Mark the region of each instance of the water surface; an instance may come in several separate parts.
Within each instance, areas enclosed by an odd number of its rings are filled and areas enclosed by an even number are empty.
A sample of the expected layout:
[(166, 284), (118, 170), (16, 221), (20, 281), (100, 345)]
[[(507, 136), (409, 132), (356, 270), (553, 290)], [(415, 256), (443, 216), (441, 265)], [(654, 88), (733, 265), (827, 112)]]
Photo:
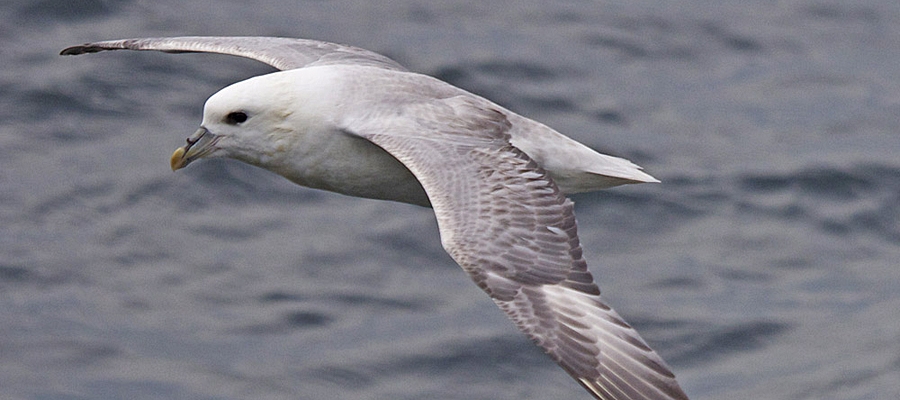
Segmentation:
[(900, 8), (895, 1), (828, 2), (822, 1), (443, 1), (438, 3), (338, 1), (102, 1), (10, 1), (0, 4), (0, 55), (0, 398), (19, 399), (497, 399), (589, 398), (580, 387), (517, 331), (442, 250), (430, 209), (352, 198), (297, 187), (270, 173), (230, 161), (203, 161), (173, 175), (167, 157), (197, 128), (203, 100), (226, 84), (273, 70), (256, 62), (223, 56), (120, 52), (65, 58), (55, 55), (64, 47), (89, 41), (128, 37), (190, 35), (271, 35), (313, 38), (352, 44), (389, 55), (415, 71), (435, 75), (549, 125), (597, 149), (634, 160), (664, 183), (621, 188), (574, 198), (586, 257), (608, 300), (663, 355), (692, 399), (888, 399), (900, 397), (900, 139)]

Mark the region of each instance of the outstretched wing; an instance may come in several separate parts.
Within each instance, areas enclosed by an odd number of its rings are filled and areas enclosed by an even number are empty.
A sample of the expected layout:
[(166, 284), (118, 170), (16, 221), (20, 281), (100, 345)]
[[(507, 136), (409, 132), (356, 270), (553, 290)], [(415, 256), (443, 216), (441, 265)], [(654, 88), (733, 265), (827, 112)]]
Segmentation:
[(214, 53), (239, 56), (257, 60), (282, 70), (302, 68), (306, 66), (347, 64), (372, 66), (392, 70), (407, 71), (404, 67), (387, 57), (367, 50), (345, 45), (305, 39), (266, 37), (174, 37), (172, 38), (145, 38), (104, 41), (69, 47), (61, 51), (60, 55), (74, 55), (111, 50), (151, 50), (175, 53), (189, 52)]
[(347, 122), (345, 130), (374, 142), (402, 162), (419, 180), (427, 193), (437, 218), (443, 246), (453, 258), (516, 324), (527, 335), (597, 398), (606, 400), (641, 399), (688, 399), (666, 364), (615, 311), (604, 303), (582, 256), (571, 201), (566, 198), (542, 169), (524, 153), (508, 143), (510, 124), (502, 111), (479, 106), (466, 96), (451, 98), (393, 108), (378, 118), (361, 118)]

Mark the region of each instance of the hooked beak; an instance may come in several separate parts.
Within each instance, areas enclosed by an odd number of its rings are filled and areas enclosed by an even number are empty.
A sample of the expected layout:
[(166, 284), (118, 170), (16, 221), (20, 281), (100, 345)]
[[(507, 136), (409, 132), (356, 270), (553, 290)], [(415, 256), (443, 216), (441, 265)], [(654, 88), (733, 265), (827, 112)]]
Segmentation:
[(170, 164), (173, 171), (186, 167), (190, 163), (195, 160), (205, 156), (218, 148), (214, 147), (220, 137), (208, 131), (205, 127), (201, 127), (192, 135), (186, 140), (187, 144), (175, 150), (170, 160)]

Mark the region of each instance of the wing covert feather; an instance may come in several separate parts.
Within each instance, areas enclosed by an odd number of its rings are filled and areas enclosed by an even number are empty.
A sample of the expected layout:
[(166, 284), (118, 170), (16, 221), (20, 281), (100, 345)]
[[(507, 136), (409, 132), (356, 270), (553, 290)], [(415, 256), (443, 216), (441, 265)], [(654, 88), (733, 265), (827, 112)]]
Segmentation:
[(634, 399), (688, 399), (664, 362), (616, 312), (604, 303), (582, 256), (573, 209), (573, 203), (563, 195), (541, 167), (509, 142), (509, 123), (502, 111), (483, 107), (461, 96), (440, 100), (440, 104), (405, 105), (405, 110), (383, 118), (365, 119), (382, 121), (377, 125), (370, 123), (348, 127), (348, 131), (368, 139), (386, 150), (411, 170), (427, 192), (438, 221), (443, 246), (450, 255), (516, 324), (527, 335), (598, 399), (611, 400)]

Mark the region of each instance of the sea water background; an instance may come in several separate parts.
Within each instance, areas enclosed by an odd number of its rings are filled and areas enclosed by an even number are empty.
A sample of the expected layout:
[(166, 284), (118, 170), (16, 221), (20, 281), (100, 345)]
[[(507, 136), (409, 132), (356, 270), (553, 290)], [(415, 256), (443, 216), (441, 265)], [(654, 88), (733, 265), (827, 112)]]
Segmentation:
[(182, 35), (280, 35), (349, 43), (389, 55), (415, 71), (435, 75), (545, 123), (597, 149), (634, 160), (664, 182), (575, 196), (585, 256), (608, 300), (666, 358), (693, 399), (896, 399), (900, 397), (900, 4), (896, 0), (472, 1), (200, 1), (6, 0), (0, 10), (0, 399), (588, 399), (580, 387), (518, 332), (442, 251), (431, 210), (406, 205), (350, 198), (297, 187), (272, 174), (231, 161), (202, 161), (174, 174), (168, 169), (168, 156), (198, 125), (203, 100), (223, 86), (272, 69), (255, 62), (226, 56), (123, 52), (64, 58), (56, 55), (65, 46), (102, 39)]

